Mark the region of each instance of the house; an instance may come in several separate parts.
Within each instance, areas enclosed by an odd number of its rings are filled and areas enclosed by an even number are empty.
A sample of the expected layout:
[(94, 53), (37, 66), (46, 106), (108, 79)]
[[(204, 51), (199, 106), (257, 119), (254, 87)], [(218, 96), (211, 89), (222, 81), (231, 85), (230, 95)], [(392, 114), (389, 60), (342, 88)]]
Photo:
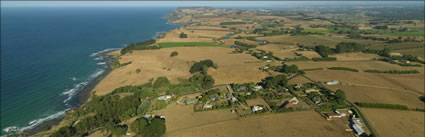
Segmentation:
[(263, 56), (263, 59), (268, 59), (268, 56)]
[(337, 118), (341, 118), (342, 116), (338, 114), (333, 113), (329, 113), (327, 114), (326, 114), (328, 118), (326, 119), (329, 120), (336, 119)]
[(397, 53), (393, 52), (388, 54), (390, 54), (390, 56), (402, 56), (402, 54), (401, 53)]
[(284, 107), (287, 108), (291, 107), (294, 103), (293, 102), (289, 102), (285, 104)]
[(213, 107), (213, 105), (211, 104), (204, 104), (203, 107), (203, 109), (209, 109)]
[(267, 41), (263, 40), (258, 40), (256, 41), (260, 44), (267, 44)]
[(258, 90), (262, 89), (262, 86), (256, 86), (252, 89), (254, 89), (254, 91), (258, 91)]
[(172, 95), (163, 95), (159, 97), (158, 96), (158, 100), (170, 100), (172, 97)]
[(325, 84), (330, 85), (334, 85), (339, 84), (339, 81), (335, 80), (333, 81), (329, 81), (325, 82)]
[(263, 110), (263, 107), (259, 106), (254, 106), (250, 109), (254, 112), (255, 112)]
[(129, 136), (132, 134), (129, 132), (127, 132), (126, 135)]

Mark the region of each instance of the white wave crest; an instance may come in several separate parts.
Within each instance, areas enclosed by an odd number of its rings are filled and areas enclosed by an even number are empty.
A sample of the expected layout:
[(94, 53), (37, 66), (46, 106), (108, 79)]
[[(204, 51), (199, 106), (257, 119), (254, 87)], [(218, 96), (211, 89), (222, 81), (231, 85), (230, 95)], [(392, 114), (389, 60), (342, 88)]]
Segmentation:
[(115, 50), (118, 50), (122, 48), (107, 48), (107, 49), (93, 53), (89, 56), (92, 57), (97, 56), (103, 53)]
[(105, 62), (101, 62), (97, 63), (97, 65), (105, 65), (107, 63)]
[(3, 129), (6, 133), (13, 132), (21, 132), (25, 130), (31, 129), (37, 126), (46, 121), (51, 120), (64, 116), (65, 112), (69, 110), (69, 107), (68, 109), (61, 111), (58, 112), (54, 114), (50, 115), (46, 117), (35, 120), (31, 120), (33, 121), (29, 122), (29, 125), (25, 127), (20, 128), (15, 126), (8, 127)]
[(71, 89), (69, 89), (62, 93), (62, 95), (66, 95), (68, 96), (63, 102), (66, 104), (81, 90), (91, 82), (91, 81), (105, 72), (105, 70), (101, 69), (100, 69), (91, 75), (90, 76), (88, 80), (74, 85), (75, 86)]

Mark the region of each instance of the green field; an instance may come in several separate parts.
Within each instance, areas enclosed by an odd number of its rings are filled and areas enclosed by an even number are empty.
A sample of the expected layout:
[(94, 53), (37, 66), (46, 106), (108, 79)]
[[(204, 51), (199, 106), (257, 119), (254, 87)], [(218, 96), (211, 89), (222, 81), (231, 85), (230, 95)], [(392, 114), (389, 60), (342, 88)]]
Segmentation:
[(425, 35), (425, 31), (423, 27), (419, 27), (417, 28), (408, 28), (411, 30), (404, 32), (397, 31), (385, 30), (376, 30), (378, 29), (363, 30), (363, 31), (375, 33), (384, 35), (399, 36), (417, 36), (415, 37), (423, 36)]
[(180, 47), (187, 47), (202, 46), (215, 47), (220, 46), (222, 46), (215, 43), (203, 42), (165, 42), (163, 43), (158, 43), (158, 47), (159, 46), (162, 48)]

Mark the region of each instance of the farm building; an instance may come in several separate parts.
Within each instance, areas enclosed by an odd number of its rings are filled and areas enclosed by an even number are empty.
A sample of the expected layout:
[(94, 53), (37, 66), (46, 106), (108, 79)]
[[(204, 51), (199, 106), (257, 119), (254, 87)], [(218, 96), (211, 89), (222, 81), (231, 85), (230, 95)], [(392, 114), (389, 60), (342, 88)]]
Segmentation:
[(263, 107), (259, 106), (254, 106), (250, 109), (254, 112), (255, 112), (263, 110)]
[(362, 124), (359, 118), (355, 118), (354, 115), (351, 120), (353, 124), (352, 123), (352, 128), (353, 128), (357, 135), (360, 135), (366, 132), (362, 129)]
[(163, 95), (159, 97), (158, 96), (158, 100), (168, 100), (172, 98), (172, 95)]
[(339, 84), (339, 81), (335, 80), (333, 81), (329, 81), (325, 82), (325, 84), (330, 85), (334, 85)]

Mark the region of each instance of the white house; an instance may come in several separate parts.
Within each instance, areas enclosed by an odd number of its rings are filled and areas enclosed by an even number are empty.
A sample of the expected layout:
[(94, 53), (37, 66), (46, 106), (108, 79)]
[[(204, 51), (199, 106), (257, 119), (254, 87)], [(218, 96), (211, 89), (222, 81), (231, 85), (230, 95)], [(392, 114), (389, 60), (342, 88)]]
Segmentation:
[(253, 112), (255, 112), (263, 110), (263, 107), (257, 106), (253, 106), (252, 109)]
[(258, 90), (262, 89), (262, 86), (256, 86), (252, 89), (254, 89), (254, 91), (258, 91)]
[(158, 100), (168, 100), (172, 98), (172, 95), (163, 95), (159, 97), (158, 96)]

